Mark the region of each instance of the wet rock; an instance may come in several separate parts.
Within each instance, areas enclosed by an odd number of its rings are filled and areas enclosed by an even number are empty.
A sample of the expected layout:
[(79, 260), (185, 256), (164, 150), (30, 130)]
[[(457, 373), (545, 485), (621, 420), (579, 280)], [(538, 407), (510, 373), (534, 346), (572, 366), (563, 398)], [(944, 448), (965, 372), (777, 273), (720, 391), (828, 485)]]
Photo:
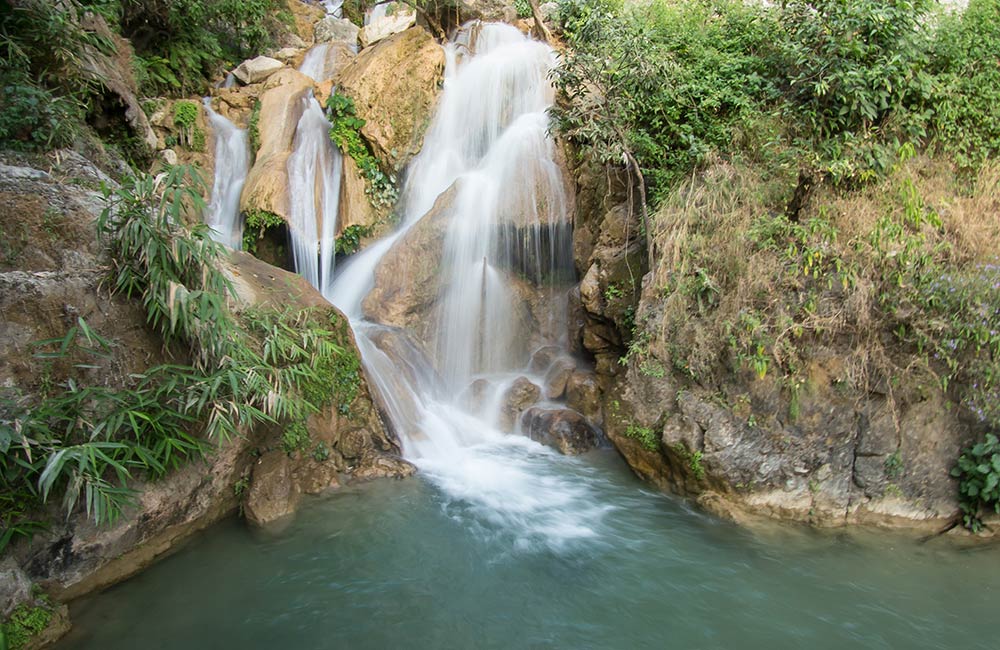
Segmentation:
[(541, 389), (535, 384), (525, 377), (518, 377), (505, 392), (501, 401), (500, 424), (501, 430), (512, 431), (521, 414), (527, 409), (538, 401), (541, 396)]
[(460, 403), (469, 411), (475, 413), (481, 413), (485, 408), (487, 404), (487, 400), (492, 394), (495, 389), (494, 384), (490, 381), (483, 378), (475, 380), (462, 394), (460, 398)]
[(319, 494), (328, 490), (340, 487), (336, 463), (328, 461), (319, 461), (311, 459), (305, 461), (300, 469), (295, 472), (295, 479), (303, 493), (312, 495)]
[(439, 91), (444, 65), (443, 50), (427, 32), (420, 28), (415, 27), (392, 36), (365, 50), (342, 71), (338, 79), (339, 91), (353, 99), (358, 116), (367, 122), (360, 132), (371, 145), (374, 153), (386, 169), (398, 170), (421, 149), (424, 132), (429, 121)]
[(570, 375), (566, 384), (566, 402), (568, 406), (584, 415), (592, 422), (599, 426), (603, 425), (603, 418), (601, 404), (601, 392), (595, 373), (575, 369)]
[(273, 58), (264, 56), (259, 56), (255, 58), (246, 60), (239, 65), (233, 72), (234, 76), (245, 85), (256, 83), (263, 81), (279, 70), (286, 66), (283, 62)]
[(365, 317), (371, 321), (411, 330), (419, 342), (426, 345), (433, 340), (434, 326), (433, 310), (436, 304), (439, 288), (439, 275), (444, 237), (450, 214), (449, 207), (457, 193), (454, 186), (439, 197), (433, 208), (425, 215), (388, 251), (376, 267), (374, 286), (364, 300), (362, 306)]
[(477, 19), (498, 22), (512, 22), (517, 19), (517, 12), (511, 0), (459, 0), (458, 5), (462, 21)]
[(301, 492), (297, 482), (293, 480), (291, 462), (287, 454), (279, 450), (264, 453), (253, 467), (250, 485), (244, 505), (244, 511), (247, 521), (256, 526), (265, 526), (293, 514), (301, 498)]
[(329, 16), (316, 23), (314, 30), (314, 36), (316, 44), (325, 43), (341, 43), (347, 45), (357, 47), (360, 28), (347, 19), (340, 19)]
[(539, 348), (532, 353), (530, 364), (530, 370), (535, 373), (541, 373), (546, 371), (557, 357), (562, 354), (562, 349), (554, 345), (547, 345)]
[(562, 357), (557, 359), (551, 364), (544, 381), (544, 392), (546, 399), (559, 399), (565, 394), (568, 381), (577, 366), (574, 361), (566, 357)]
[(0, 564), (0, 620), (6, 619), (17, 606), (32, 599), (32, 582), (13, 558), (9, 557)]
[(373, 238), (379, 235), (380, 226), (388, 226), (388, 207), (377, 210), (372, 204), (366, 191), (367, 184), (356, 163), (347, 155), (343, 160), (343, 181), (341, 187), (341, 200), (338, 215), (338, 235), (345, 229), (352, 226), (359, 226), (367, 229), (371, 229)]
[(258, 125), (260, 145), (254, 164), (248, 174), (241, 196), (241, 211), (263, 210), (280, 216), (287, 221), (289, 217), (290, 205), (289, 201), (287, 163), (291, 152), (296, 127), (304, 109), (303, 97), (312, 89), (313, 80), (297, 71), (287, 68), (271, 76), (264, 85), (265, 90), (260, 96), (261, 109)]
[(413, 475), (416, 471), (416, 467), (404, 459), (387, 455), (380, 455), (369, 460), (352, 474), (353, 478), (360, 481), (371, 480), (381, 478), (402, 478)]
[(596, 429), (581, 414), (569, 409), (546, 409), (535, 407), (526, 411), (521, 418), (521, 431), (532, 439), (557, 449), (563, 454), (574, 455), (586, 452), (598, 446), (601, 439)]

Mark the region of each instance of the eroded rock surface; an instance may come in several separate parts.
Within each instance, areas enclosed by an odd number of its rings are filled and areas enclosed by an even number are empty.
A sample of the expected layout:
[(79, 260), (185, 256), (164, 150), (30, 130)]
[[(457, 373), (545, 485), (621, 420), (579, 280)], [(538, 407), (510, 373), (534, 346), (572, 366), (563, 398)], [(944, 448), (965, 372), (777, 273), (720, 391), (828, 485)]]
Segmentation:
[(367, 121), (360, 132), (372, 146), (374, 153), (387, 170), (398, 170), (421, 149), (424, 133), (431, 117), (440, 87), (444, 66), (443, 50), (426, 31), (417, 26), (383, 40), (371, 47), (364, 49), (353, 63), (345, 68), (338, 79), (339, 91), (353, 98), (358, 116)]

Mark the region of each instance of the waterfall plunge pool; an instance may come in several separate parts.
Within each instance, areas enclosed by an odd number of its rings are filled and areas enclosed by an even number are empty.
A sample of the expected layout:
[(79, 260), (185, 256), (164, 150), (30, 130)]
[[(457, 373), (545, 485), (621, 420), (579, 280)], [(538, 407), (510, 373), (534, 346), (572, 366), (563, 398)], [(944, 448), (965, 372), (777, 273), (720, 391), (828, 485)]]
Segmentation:
[[(495, 510), (456, 495), (432, 468), (406, 480), (383, 480), (347, 488), (309, 501), (286, 529), (275, 533), (253, 532), (236, 519), (215, 526), (174, 555), (136, 577), (73, 606), (74, 628), (61, 649), (328, 648), (996, 648), (996, 597), (1000, 591), (1000, 547), (988, 546), (957, 549), (946, 539), (923, 544), (888, 533), (842, 533), (779, 525), (752, 532), (694, 510), (682, 500), (650, 491), (633, 477), (613, 451), (603, 449), (578, 458), (562, 458), (533, 443), (518, 444), (520, 453), (502, 452), (543, 473), (545, 480), (531, 488), (584, 485), (594, 499), (591, 512), (581, 512), (578, 498), (564, 510), (582, 515), (585, 531), (529, 526), (533, 519), (553, 520), (553, 509), (541, 517), (527, 503), (498, 517)], [(561, 495), (539, 493), (523, 497), (558, 504)]]

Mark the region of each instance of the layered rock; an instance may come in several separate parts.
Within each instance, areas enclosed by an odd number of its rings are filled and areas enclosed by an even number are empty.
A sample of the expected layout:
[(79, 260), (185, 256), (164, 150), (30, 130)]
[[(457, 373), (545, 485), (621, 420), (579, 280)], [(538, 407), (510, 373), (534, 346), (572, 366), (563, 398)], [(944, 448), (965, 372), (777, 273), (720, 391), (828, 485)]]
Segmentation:
[(374, 46), (363, 50), (354, 62), (342, 71), (337, 80), (340, 92), (354, 99), (357, 115), (367, 122), (361, 132), (386, 170), (398, 170), (421, 149), (424, 132), (429, 122), (440, 86), (444, 67), (444, 51), (425, 30), (414, 27), (383, 40)]

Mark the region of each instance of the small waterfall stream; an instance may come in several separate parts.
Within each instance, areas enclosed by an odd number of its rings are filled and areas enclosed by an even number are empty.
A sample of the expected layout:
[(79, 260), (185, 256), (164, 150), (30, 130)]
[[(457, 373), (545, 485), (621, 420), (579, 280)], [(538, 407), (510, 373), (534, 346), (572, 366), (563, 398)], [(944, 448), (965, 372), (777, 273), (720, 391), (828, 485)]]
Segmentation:
[(212, 110), (209, 98), (205, 98), (204, 103), (215, 140), (215, 170), (211, 198), (205, 214), (205, 222), (211, 229), (212, 238), (235, 250), (240, 250), (242, 241), (242, 227), (239, 206), (241, 192), (250, 168), (251, 157), (247, 131), (238, 128), (229, 120)]
[[(512, 316), (523, 307), (525, 286), (531, 284), (543, 311), (557, 319), (564, 311), (565, 287), (535, 286), (572, 268), (566, 197), (553, 142), (547, 133), (547, 110), (554, 96), (546, 75), (556, 61), (555, 52), (507, 25), (477, 23), (446, 48), (445, 87), (421, 152), (411, 165), (402, 198), (403, 220), (400, 230), (360, 253), (338, 275), (327, 297), (350, 316), (368, 373), (381, 395), (407, 455), (458, 507), (469, 510), (473, 525), (516, 531), (523, 545), (557, 546), (593, 535), (603, 512), (586, 484), (571, 481), (554, 466), (576, 463), (522, 436), (511, 435), (498, 428), (499, 396), (516, 376), (541, 377), (527, 370), (531, 351), (529, 345), (540, 333), (523, 330)], [(437, 336), (421, 348), (406, 334), (363, 319), (361, 303), (372, 287), (373, 272), (387, 252), (437, 204), (447, 220), (440, 279), (442, 288), (433, 315)], [(493, 397), (472, 408), (463, 397), (477, 379), (491, 385)], [(443, 205), (437, 200), (451, 187), (453, 198)]]
[(290, 212), (289, 228), (296, 271), (325, 296), (330, 290), (334, 265), (335, 245), (342, 167), (341, 155), (329, 138), (330, 125), (318, 101), (311, 94), (302, 99), (306, 105), (297, 126), (292, 152), (287, 164), (289, 180)]

